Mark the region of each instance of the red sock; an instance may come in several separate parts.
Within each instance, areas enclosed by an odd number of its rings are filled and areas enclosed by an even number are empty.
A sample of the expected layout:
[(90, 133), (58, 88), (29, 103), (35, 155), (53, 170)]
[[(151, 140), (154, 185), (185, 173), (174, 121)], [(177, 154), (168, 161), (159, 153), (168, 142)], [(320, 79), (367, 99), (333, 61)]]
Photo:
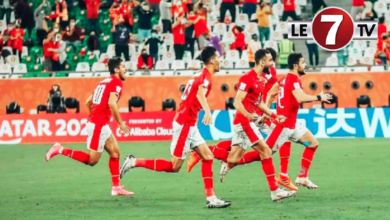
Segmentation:
[(65, 148), (63, 147), (61, 154), (65, 156), (69, 157), (75, 160), (85, 164), (88, 164), (90, 157), (88, 153), (82, 151), (72, 150), (74, 149)]
[[(259, 161), (261, 160), (260, 158), (260, 154), (256, 151), (249, 151), (244, 154), (242, 159), (240, 160), (238, 164), (235, 164), (237, 165), (241, 165), (251, 163), (255, 161)], [(235, 165), (229, 164), (229, 168), (233, 168)]]
[(147, 169), (154, 170), (160, 172), (162, 171), (167, 172), (174, 172), (173, 169), (173, 165), (171, 161), (169, 161), (161, 159), (139, 159), (137, 158), (136, 160), (135, 167), (143, 167)]
[(202, 165), (201, 170), (204, 183), (205, 193), (206, 193), (206, 197), (214, 196), (215, 195), (213, 187), (213, 160), (202, 160)]
[(288, 170), (289, 160), (291, 148), (291, 142), (285, 142), (281, 147), (279, 151), (280, 159), (280, 172), (281, 176), (283, 176), (287, 177), (288, 175)]
[(272, 130), (271, 134), (269, 134), (266, 141), (265, 141), (267, 144), (269, 148), (273, 149), (275, 146), (275, 144), (282, 132), (284, 128), (283, 126), (279, 124), (274, 124), (277, 126), (273, 129), (275, 130)]
[(109, 167), (111, 175), (112, 185), (114, 187), (120, 186), (120, 182), (119, 177), (120, 169), (119, 158), (116, 158), (110, 157), (109, 162)]
[(217, 147), (211, 146), (209, 146), (209, 148), (212, 152), (215, 158), (222, 161), (227, 162), (227, 160), (229, 153), (227, 150)]
[(266, 178), (267, 179), (270, 190), (273, 191), (277, 189), (278, 189), (278, 187), (276, 183), (275, 174), (275, 169), (274, 167), (272, 158), (266, 158), (268, 159), (261, 160), (263, 170), (265, 174)]
[(308, 172), (312, 161), (315, 153), (317, 149), (317, 147), (313, 148), (306, 147), (303, 153), (301, 164), (301, 169), (299, 175), (299, 177), (303, 178), (308, 176)]
[(231, 146), (232, 142), (231, 140), (224, 140), (226, 141), (222, 141), (217, 144), (217, 147), (220, 148), (227, 150), (225, 151), (229, 151), (231, 150)]

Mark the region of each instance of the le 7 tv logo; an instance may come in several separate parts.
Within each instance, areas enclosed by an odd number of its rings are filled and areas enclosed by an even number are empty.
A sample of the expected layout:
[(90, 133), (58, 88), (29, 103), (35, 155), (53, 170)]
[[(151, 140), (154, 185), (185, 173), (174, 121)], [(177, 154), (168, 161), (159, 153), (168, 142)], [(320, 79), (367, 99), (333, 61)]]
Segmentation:
[(330, 7), (322, 10), (313, 18), (312, 22), (308, 21), (288, 21), (288, 39), (302, 39), (309, 40), (313, 39), (319, 46), (326, 50), (333, 51), (339, 50), (345, 47), (353, 40), (378, 40), (378, 23), (375, 21), (354, 21), (350, 15), (343, 9), (336, 7)]

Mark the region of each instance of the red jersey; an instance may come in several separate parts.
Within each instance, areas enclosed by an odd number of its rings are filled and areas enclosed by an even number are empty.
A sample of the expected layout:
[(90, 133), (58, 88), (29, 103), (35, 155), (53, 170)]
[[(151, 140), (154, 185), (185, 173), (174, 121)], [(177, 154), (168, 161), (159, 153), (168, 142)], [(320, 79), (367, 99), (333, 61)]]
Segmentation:
[[(10, 34), (12, 38), (17, 38), (13, 40), (12, 41), (12, 48), (21, 51), (23, 50), (23, 42), (24, 34), (24, 30), (20, 28), (14, 28), (11, 32)], [(20, 35), (19, 36), (19, 37), (16, 36)]]
[(293, 74), (289, 73), (284, 78), (279, 81), (279, 92), (278, 97), (277, 114), (285, 116), (287, 119), (281, 124), (287, 128), (294, 129), (296, 123), (298, 111), (300, 107), (300, 103), (297, 101), (292, 92), (298, 89), (303, 89), (301, 81), (298, 76)]
[(133, 8), (137, 7), (136, 6), (135, 3), (121, 3), (119, 9), (120, 14), (122, 15), (125, 22), (128, 22), (129, 25), (133, 25), (134, 23), (134, 21), (132, 13)]
[(284, 10), (285, 11), (295, 11), (295, 0), (283, 0)]
[(364, 4), (365, 0), (352, 0), (352, 6), (358, 7), (362, 6), (366, 5)]
[(175, 28), (172, 29), (172, 30), (174, 42), (174, 44), (183, 45), (185, 44), (184, 26), (183, 24), (182, 24), (177, 25)]
[(92, 98), (92, 110), (88, 118), (88, 121), (97, 124), (103, 125), (108, 124), (112, 116), (111, 110), (108, 104), (111, 93), (115, 93), (118, 97), (118, 102), (122, 94), (122, 90), (123, 84), (121, 80), (114, 75), (111, 75), (111, 77), (105, 79), (100, 82), (94, 92)]
[(266, 102), (267, 97), (268, 93), (271, 89), (276, 82), (277, 84), (278, 78), (277, 79), (276, 69), (273, 67), (269, 67), (270, 74), (263, 73), (262, 76), (266, 81), (265, 86), (265, 88), (263, 94), (263, 102)]
[(181, 101), (180, 106), (177, 112), (175, 117), (175, 121), (182, 125), (182, 124), (186, 124), (192, 126), (196, 124), (198, 117), (199, 112), (202, 108), (200, 103), (197, 98), (198, 91), (200, 86), (207, 88), (206, 97), (207, 98), (211, 90), (212, 81), (212, 77), (209, 71), (205, 67), (201, 71), (194, 75), (192, 77), (188, 82), (183, 93), (181, 97)]
[(383, 33), (387, 33), (387, 28), (385, 24), (379, 24), (378, 27), (378, 40), (381, 41), (382, 39), (382, 35)]
[[(242, 91), (247, 92), (247, 94), (243, 100), (242, 103), (245, 109), (250, 113), (257, 113), (259, 109), (258, 105), (260, 104), (261, 100), (261, 96), (264, 90), (265, 81), (263, 78), (259, 78), (257, 74), (254, 70), (252, 70), (240, 77), (237, 89)], [(234, 125), (239, 124), (249, 124), (250, 122), (241, 112), (237, 111), (235, 116), (233, 122)]]
[(87, 18), (92, 19), (97, 19), (99, 15), (99, 12), (100, 0), (85, 0), (85, 2), (87, 10)]
[(52, 57), (52, 53), (54, 52), (48, 51), (49, 48), (53, 48), (53, 42), (50, 40), (49, 42), (45, 44), (44, 42), (43, 47), (43, 54), (45, 58), (50, 58)]
[[(194, 26), (195, 38), (196, 38), (206, 33), (210, 32), (207, 26), (207, 25), (206, 21), (202, 18), (200, 18), (197, 23), (194, 24)], [(198, 15), (194, 15), (196, 16), (191, 16), (187, 19), (194, 21), (200, 16)]]

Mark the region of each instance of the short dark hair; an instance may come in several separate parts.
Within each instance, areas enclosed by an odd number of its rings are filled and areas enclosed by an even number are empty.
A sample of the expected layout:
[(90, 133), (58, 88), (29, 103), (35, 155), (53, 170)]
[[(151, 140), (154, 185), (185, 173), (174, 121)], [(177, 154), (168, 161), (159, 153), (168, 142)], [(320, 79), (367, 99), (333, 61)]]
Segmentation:
[(291, 53), (288, 57), (288, 66), (290, 70), (294, 69), (294, 65), (298, 65), (299, 64), (299, 60), (304, 57), (303, 56), (301, 53)]
[(378, 18), (379, 24), (383, 24), (385, 21), (385, 17), (381, 16), (383, 17), (380, 17), (379, 20)]
[(157, 33), (157, 30), (154, 29), (150, 32), (153, 33)]
[(205, 47), (202, 51), (200, 55), (200, 57), (204, 64), (208, 64), (209, 63), (211, 58), (215, 55), (216, 51), (217, 51), (216, 48), (210, 46), (206, 46), (208, 47)]
[(269, 47), (265, 49), (268, 51), (269, 51), (274, 61), (276, 62), (276, 60), (278, 57), (277, 58), (277, 53), (273, 48)]
[(264, 49), (260, 49), (256, 51), (255, 56), (255, 63), (256, 65), (259, 64), (260, 60), (264, 58), (266, 55), (267, 54), (271, 53), (268, 50)]
[(236, 26), (237, 31), (242, 32), (243, 30), (244, 29), (240, 26)]
[(121, 61), (122, 63), (122, 59), (119, 57), (114, 57), (108, 60), (108, 68), (111, 75), (115, 74), (115, 69), (120, 67)]

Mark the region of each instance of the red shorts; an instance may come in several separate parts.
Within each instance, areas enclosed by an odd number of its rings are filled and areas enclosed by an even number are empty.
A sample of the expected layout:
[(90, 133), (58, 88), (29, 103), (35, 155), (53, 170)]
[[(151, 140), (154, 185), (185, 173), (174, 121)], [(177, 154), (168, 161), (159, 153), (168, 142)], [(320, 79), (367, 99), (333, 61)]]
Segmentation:
[(103, 152), (105, 144), (108, 139), (111, 135), (112, 133), (110, 127), (107, 125), (101, 125), (95, 124), (91, 122), (88, 122), (86, 126), (87, 134), (88, 134), (87, 143), (87, 148), (94, 151), (99, 152)]
[(173, 123), (173, 136), (171, 144), (171, 152), (172, 156), (179, 157), (177, 158), (185, 159), (188, 152), (192, 149), (200, 145), (206, 143), (200, 134), (200, 133), (197, 127), (198, 126), (193, 126), (187, 125), (185, 124), (181, 125), (175, 121)]

